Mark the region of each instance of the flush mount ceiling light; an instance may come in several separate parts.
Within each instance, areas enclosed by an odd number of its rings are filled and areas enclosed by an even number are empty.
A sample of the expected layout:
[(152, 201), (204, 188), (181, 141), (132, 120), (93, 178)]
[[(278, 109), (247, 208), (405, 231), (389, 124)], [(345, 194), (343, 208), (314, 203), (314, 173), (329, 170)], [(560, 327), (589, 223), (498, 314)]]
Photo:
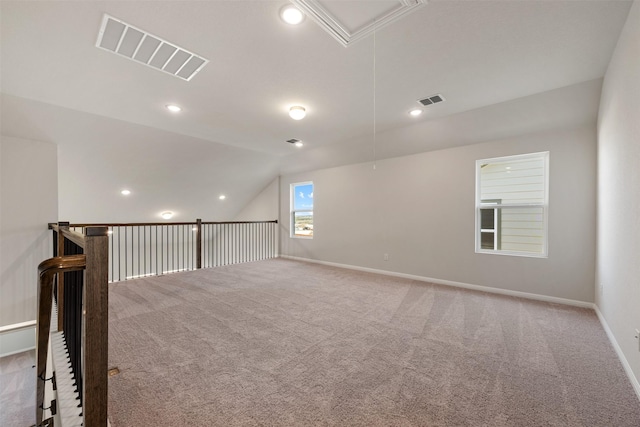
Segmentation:
[(226, 196), (224, 195), (220, 195), (219, 198), (219, 200), (225, 200), (226, 198)]
[(127, 189), (123, 189), (121, 192), (121, 194), (126, 196), (131, 194), (131, 191)]
[(161, 215), (162, 218), (167, 220), (172, 218), (174, 214), (174, 213), (170, 211), (168, 211), (161, 213)]
[(187, 81), (191, 80), (209, 61), (198, 55), (118, 19), (105, 14), (98, 34), (97, 47), (177, 77)]
[(286, 141), (287, 142), (297, 147), (301, 147), (304, 145), (302, 141), (294, 138), (291, 139)]
[(416, 117), (422, 114), (422, 110), (420, 109), (414, 109), (409, 112), (409, 113), (411, 116)]
[(174, 104), (169, 104), (165, 106), (168, 110), (174, 113), (178, 113), (178, 112), (182, 111), (182, 108)]
[(304, 15), (299, 9), (292, 5), (288, 5), (281, 9), (280, 14), (281, 19), (285, 22), (291, 25), (296, 25), (301, 23), (304, 19)]
[(292, 106), (289, 110), (289, 114), (291, 118), (295, 120), (299, 120), (303, 119), (306, 115), (306, 110), (304, 107), (300, 106)]

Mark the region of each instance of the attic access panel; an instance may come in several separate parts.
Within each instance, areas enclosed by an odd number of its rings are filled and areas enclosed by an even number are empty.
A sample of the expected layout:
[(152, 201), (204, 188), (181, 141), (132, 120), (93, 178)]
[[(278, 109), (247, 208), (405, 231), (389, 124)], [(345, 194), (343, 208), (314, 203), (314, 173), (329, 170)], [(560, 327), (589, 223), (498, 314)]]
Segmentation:
[(135, 27), (109, 15), (105, 14), (99, 32), (96, 47), (100, 48), (187, 81), (191, 80), (209, 61), (201, 56)]
[(346, 47), (350, 44), (366, 37), (381, 28), (386, 26), (415, 11), (426, 4), (428, 0), (389, 0), (367, 1), (352, 1), (342, 2), (327, 0), (291, 0), (291, 2), (299, 8), (308, 16), (318, 24), (341, 44)]

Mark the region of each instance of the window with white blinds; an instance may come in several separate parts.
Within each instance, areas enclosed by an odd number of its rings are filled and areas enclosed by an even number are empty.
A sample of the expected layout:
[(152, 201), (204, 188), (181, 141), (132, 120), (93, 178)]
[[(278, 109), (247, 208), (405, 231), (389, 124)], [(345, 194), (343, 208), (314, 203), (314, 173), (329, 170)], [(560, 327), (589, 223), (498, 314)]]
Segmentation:
[(476, 165), (476, 252), (539, 257), (546, 257), (548, 250), (547, 227), (548, 209), (548, 188), (549, 152), (543, 152), (489, 159), (477, 160)]

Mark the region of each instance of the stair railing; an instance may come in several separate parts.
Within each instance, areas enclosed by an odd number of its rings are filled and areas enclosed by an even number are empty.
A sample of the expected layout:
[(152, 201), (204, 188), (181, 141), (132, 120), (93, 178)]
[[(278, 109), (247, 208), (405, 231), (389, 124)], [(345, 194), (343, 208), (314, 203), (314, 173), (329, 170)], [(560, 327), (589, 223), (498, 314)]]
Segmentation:
[[(44, 261), (39, 265), (38, 314), (36, 333), (37, 386), (36, 391), (36, 426), (52, 425), (52, 418), (44, 420), (45, 381), (55, 380), (55, 372), (47, 372), (47, 361), (51, 329), (52, 305), (56, 303), (58, 318), (57, 330), (63, 331), (82, 409), (83, 427), (103, 427), (107, 424), (108, 305), (108, 240), (106, 227), (86, 227), (83, 234), (70, 230), (67, 223), (49, 224), (55, 234), (54, 257)], [(79, 406), (77, 402), (64, 402), (60, 401), (48, 406), (58, 408)], [(57, 399), (64, 398), (59, 393)], [(81, 272), (80, 277), (74, 272)]]

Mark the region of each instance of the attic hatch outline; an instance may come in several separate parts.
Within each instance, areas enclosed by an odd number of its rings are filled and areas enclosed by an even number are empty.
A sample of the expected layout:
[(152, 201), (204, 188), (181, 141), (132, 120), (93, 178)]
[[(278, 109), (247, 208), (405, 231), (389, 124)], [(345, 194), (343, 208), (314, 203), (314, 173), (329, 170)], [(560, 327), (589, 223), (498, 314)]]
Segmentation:
[(399, 6), (388, 12), (371, 18), (371, 23), (353, 31), (348, 29), (341, 19), (330, 12), (326, 8), (321, 5), (320, 0), (289, 0), (327, 32), (343, 46), (347, 47), (351, 44), (365, 38), (376, 31), (414, 12), (428, 3), (428, 0), (397, 0)]

